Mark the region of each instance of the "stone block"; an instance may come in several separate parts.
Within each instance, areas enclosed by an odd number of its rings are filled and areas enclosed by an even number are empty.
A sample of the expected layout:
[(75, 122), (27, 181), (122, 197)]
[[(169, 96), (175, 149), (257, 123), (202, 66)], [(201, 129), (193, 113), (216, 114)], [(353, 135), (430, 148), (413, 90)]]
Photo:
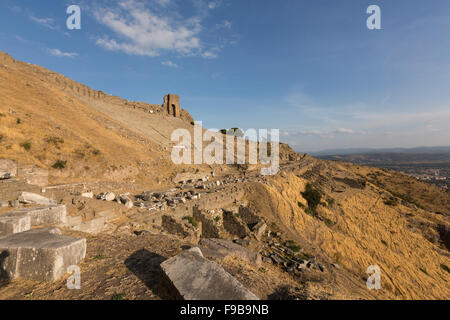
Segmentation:
[(262, 261), (261, 256), (257, 253), (250, 250), (228, 240), (222, 239), (202, 239), (199, 244), (203, 254), (208, 258), (223, 259), (230, 256), (238, 258), (249, 263), (253, 264), (257, 267), (261, 267)]
[(31, 226), (50, 225), (61, 225), (67, 223), (67, 211), (65, 205), (52, 205), (50, 206), (44, 206), (29, 208), (25, 208), (10, 212), (9, 212), (3, 216), (25, 215), (31, 217)]
[(246, 288), (237, 280), (216, 263), (205, 258), (199, 248), (194, 248), (185, 251), (161, 264), (162, 269), (182, 297), (186, 300), (258, 300), (258, 297)]
[(0, 267), (2, 274), (10, 280), (19, 279), (17, 278), (47, 282), (52, 282), (58, 280), (66, 274), (69, 266), (78, 264), (85, 258), (86, 252), (86, 239), (74, 238), (61, 235), (61, 232), (57, 229), (37, 229), (35, 230), (13, 234), (0, 239)]
[(0, 216), (0, 238), (8, 235), (22, 232), (27, 231), (31, 229), (31, 217), (24, 214), (20, 215), (10, 216)]

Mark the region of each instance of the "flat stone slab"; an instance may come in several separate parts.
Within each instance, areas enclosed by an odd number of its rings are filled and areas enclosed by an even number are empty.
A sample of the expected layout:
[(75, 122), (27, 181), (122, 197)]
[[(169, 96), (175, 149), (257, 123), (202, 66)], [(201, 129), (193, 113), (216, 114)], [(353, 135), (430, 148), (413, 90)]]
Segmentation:
[(0, 274), (4, 274), (11, 280), (20, 278), (45, 282), (52, 282), (57, 280), (66, 275), (68, 266), (79, 264), (85, 257), (86, 253), (86, 239), (68, 237), (62, 235), (58, 229), (36, 229), (30, 231), (14, 234), (0, 239)]
[(250, 250), (228, 240), (220, 239), (202, 239), (199, 244), (203, 254), (205, 256), (208, 258), (219, 259), (223, 259), (230, 256), (236, 257), (240, 259), (253, 264), (260, 268), (262, 261), (261, 256), (257, 253)]
[(25, 208), (21, 209), (11, 212), (6, 213), (5, 215), (1, 215), (0, 218), (18, 216), (29, 216), (31, 219), (31, 226), (52, 225), (61, 225), (67, 223), (67, 210), (65, 205), (51, 205), (49, 206), (42, 206), (30, 208)]
[(250, 291), (231, 275), (224, 270), (221, 266), (214, 262), (206, 259), (199, 248), (196, 247), (185, 251), (161, 264), (162, 269), (178, 291), (181, 296), (186, 300), (259, 300), (257, 296)]
[(35, 193), (27, 192), (22, 192), (20, 196), (18, 198), (19, 201), (23, 203), (34, 203), (39, 205), (43, 205), (47, 206), (51, 205), (55, 205), (58, 203), (54, 200), (48, 198)]

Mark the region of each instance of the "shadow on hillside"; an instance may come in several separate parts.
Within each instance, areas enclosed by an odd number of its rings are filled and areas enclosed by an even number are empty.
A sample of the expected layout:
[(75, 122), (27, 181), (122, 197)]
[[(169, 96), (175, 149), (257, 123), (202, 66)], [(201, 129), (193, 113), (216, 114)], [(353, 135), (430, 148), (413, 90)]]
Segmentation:
[(125, 260), (126, 267), (138, 277), (155, 295), (164, 300), (176, 300), (180, 299), (179, 294), (161, 269), (160, 264), (166, 260), (166, 258), (158, 254), (149, 252), (148, 250), (143, 249), (138, 251), (137, 251)]
[(285, 300), (283, 301), (290, 300), (307, 300), (307, 293), (304, 289), (293, 287), (288, 285), (284, 285), (276, 288), (274, 292), (268, 296), (268, 300)]
[(8, 274), (4, 269), (4, 266), (3, 268), (6, 259), (9, 255), (9, 252), (7, 251), (2, 251), (0, 254), (0, 288), (4, 287), (5, 286), (10, 283), (10, 278)]

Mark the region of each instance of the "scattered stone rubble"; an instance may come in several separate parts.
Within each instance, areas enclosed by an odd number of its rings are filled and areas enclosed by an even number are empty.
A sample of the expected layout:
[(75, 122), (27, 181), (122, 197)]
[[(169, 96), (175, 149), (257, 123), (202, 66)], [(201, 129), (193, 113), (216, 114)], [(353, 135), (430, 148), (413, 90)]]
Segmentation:
[[(317, 262), (315, 258), (310, 256), (292, 242), (286, 242), (282, 245), (277, 239), (271, 238), (271, 232), (269, 231), (265, 240), (264, 247), (261, 253), (263, 262), (270, 263), (277, 265), (284, 269), (287, 272), (293, 274), (314, 270), (318, 270), (321, 272), (325, 272), (325, 267), (322, 263)], [(279, 237), (279, 234), (275, 235)]]

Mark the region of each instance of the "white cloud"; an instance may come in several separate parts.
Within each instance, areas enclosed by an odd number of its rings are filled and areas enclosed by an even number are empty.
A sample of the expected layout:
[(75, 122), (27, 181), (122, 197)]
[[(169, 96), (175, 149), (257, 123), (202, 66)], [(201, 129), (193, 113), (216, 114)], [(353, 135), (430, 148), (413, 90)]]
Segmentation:
[(231, 29), (232, 27), (232, 22), (227, 20), (225, 20), (221, 23), (220, 24), (216, 24), (216, 28), (221, 29)]
[(78, 56), (78, 54), (77, 53), (63, 52), (61, 50), (57, 49), (50, 49), (49, 51), (52, 56), (61, 57), (65, 57), (74, 58)]
[(202, 53), (202, 57), (209, 59), (214, 59), (218, 57), (219, 56), (215, 53), (211, 51), (206, 51)]
[(29, 15), (29, 19), (32, 21), (37, 23), (43, 26), (53, 30), (58, 28), (54, 25), (54, 20), (51, 18), (39, 18), (32, 15)]
[(171, 61), (165, 61), (161, 63), (163, 65), (174, 68), (178, 68), (178, 64), (175, 63)]
[[(202, 55), (203, 49), (199, 38), (199, 34), (202, 29), (199, 18), (195, 17), (183, 20), (173, 20), (170, 16), (158, 14), (145, 7), (144, 3), (134, 0), (125, 0), (120, 2), (118, 7), (112, 8), (96, 9), (95, 16), (99, 22), (111, 29), (119, 39), (110, 38), (106, 36), (97, 39), (97, 44), (108, 50), (118, 51), (122, 51), (128, 54), (147, 56), (158, 56), (163, 52), (173, 52), (185, 55)], [(168, 3), (168, 0), (161, 3)]]

